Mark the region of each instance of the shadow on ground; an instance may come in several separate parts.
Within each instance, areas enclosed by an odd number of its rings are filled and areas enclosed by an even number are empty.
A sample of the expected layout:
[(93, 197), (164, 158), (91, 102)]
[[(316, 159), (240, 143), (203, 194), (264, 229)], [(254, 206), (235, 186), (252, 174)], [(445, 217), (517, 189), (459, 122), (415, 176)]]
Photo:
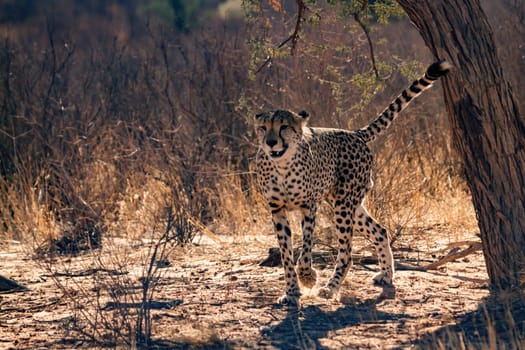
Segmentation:
[[(503, 301), (494, 299), (490, 297), (484, 300), (476, 311), (465, 314), (457, 319), (456, 324), (443, 327), (418, 339), (413, 345), (415, 349), (496, 349), (525, 349), (525, 297), (519, 296)], [(398, 350), (405, 349), (406, 344), (397, 348)]]
[(233, 349), (237, 347), (237, 344), (221, 340), (213, 340), (206, 342), (181, 342), (166, 340), (156, 340), (146, 347), (140, 348), (137, 349), (160, 350), (216, 350)]
[(270, 328), (263, 330), (263, 335), (270, 340), (272, 346), (281, 349), (322, 349), (327, 348), (320, 343), (320, 339), (329, 337), (331, 332), (346, 328), (363, 324), (385, 324), (390, 321), (398, 321), (402, 319), (408, 319), (414, 317), (403, 313), (398, 314), (381, 312), (376, 309), (376, 304), (372, 301), (366, 301), (361, 303), (350, 305), (346, 305), (334, 311), (327, 312), (316, 306), (308, 306), (300, 310), (294, 309), (289, 309), (286, 318), (280, 323)]
[[(525, 349), (525, 298), (515, 298), (505, 301), (496, 301), (488, 297), (476, 311), (465, 314), (458, 318), (455, 324), (442, 327), (412, 342), (399, 345), (396, 349), (405, 349), (409, 347), (417, 349)], [(330, 339), (339, 330), (366, 324), (386, 325), (378, 328), (383, 333), (387, 323), (392, 322), (398, 323), (402, 327), (404, 320), (413, 319), (413, 316), (402, 313), (387, 313), (377, 310), (373, 302), (367, 301), (353, 305), (346, 305), (334, 311), (327, 312), (316, 306), (308, 306), (300, 310), (294, 309), (289, 309), (285, 319), (277, 325), (263, 330), (264, 337), (269, 340), (271, 346), (281, 349), (329, 349), (319, 341), (324, 338)], [(367, 346), (367, 344), (351, 344), (351, 339), (346, 339), (344, 346)]]
[[(140, 350), (199, 350), (219, 350), (236, 348), (238, 344), (231, 343), (221, 340), (212, 340), (204, 342), (181, 342), (163, 339), (156, 339), (145, 345), (133, 345), (135, 346), (122, 345), (118, 346), (112, 343), (103, 344), (95, 344), (86, 339), (72, 338), (50, 342), (46, 343), (44, 348), (49, 349), (63, 349), (86, 348), (86, 344), (89, 344), (90, 348), (101, 349), (121, 349), (130, 348)], [(35, 349), (32, 347), (17, 347), (16, 350), (30, 350)]]

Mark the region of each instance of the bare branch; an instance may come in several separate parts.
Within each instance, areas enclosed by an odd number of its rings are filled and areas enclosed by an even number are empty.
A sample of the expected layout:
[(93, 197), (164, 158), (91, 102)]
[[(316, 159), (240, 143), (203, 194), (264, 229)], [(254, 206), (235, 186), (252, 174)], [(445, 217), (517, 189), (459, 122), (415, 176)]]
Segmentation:
[[(277, 47), (279, 49), (291, 42), (290, 52), (291, 52), (292, 57), (295, 53), (295, 51), (298, 40), (302, 22), (304, 18), (304, 13), (307, 8), (303, 0), (296, 0), (296, 5), (297, 3), (298, 9), (297, 16), (294, 30), (290, 36), (280, 43)], [(256, 71), (255, 74), (259, 73), (262, 69), (270, 65), (272, 61), (272, 57), (273, 56), (269, 55)]]
[(272, 56), (270, 55), (268, 55), (266, 59), (255, 72), (255, 74), (258, 74), (262, 69), (271, 64), (272, 60)]
[(445, 264), (456, 260), (466, 256), (475, 252), (482, 249), (482, 245), (481, 242), (472, 242), (468, 248), (450, 254), (439, 260), (424, 267), (424, 271), (433, 270), (437, 269), (440, 266)]
[(370, 51), (371, 60), (372, 68), (375, 74), (376, 78), (377, 79), (381, 79), (380, 78), (376, 63), (375, 58), (373, 43), (370, 37), (368, 28), (361, 18), (361, 15), (366, 11), (367, 7), (367, 2), (366, 0), (362, 0), (362, 4), (361, 8), (354, 13), (354, 18), (361, 28), (366, 36)]
[(296, 3), (298, 7), (298, 11), (297, 16), (295, 27), (293, 33), (279, 45), (278, 44), (278, 48), (280, 48), (287, 44), (287, 43), (291, 41), (291, 55), (294, 55), (296, 47), (297, 42), (299, 37), (300, 28), (302, 20), (303, 20), (304, 12), (307, 8), (303, 0), (296, 0)]

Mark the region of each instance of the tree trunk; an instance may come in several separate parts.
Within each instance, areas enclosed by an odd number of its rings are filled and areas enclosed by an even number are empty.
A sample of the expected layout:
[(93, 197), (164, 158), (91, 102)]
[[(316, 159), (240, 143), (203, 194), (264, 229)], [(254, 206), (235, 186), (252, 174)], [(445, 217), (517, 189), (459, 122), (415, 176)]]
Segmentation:
[(477, 214), (486, 264), (492, 291), (499, 292), (517, 287), (523, 288), (525, 280), (525, 120), (521, 115), (510, 85), (504, 78), (501, 64), (498, 58), (491, 28), (478, 0), (397, 0), (418, 29), (425, 42), (436, 58), (449, 60), (455, 67), (443, 81), (445, 99), (452, 128), (454, 143), (464, 162), (466, 179), (472, 192), (473, 203)]

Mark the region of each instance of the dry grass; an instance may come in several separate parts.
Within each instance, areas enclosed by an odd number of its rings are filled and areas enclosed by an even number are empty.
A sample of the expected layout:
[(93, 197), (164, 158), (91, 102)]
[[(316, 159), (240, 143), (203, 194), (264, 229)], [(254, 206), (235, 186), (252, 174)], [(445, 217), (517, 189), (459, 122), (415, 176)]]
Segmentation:
[[(57, 30), (58, 23), (37, 20), (33, 26), (5, 32), (4, 63), (17, 78), (16, 82), (4, 77), (6, 111), (0, 139), (4, 150), (2, 184), (4, 235), (6, 239), (19, 239), (30, 232), (40, 242), (60, 239), (65, 232), (75, 239), (93, 231), (130, 238), (141, 237), (156, 219), (154, 214), (175, 202), (185, 209), (191, 218), (220, 232), (239, 234), (254, 233), (265, 228), (267, 212), (258, 195), (251, 166), (256, 147), (252, 143), (250, 118), (262, 105), (309, 109), (315, 126), (358, 127), (368, 122), (408, 80), (397, 73), (385, 81), (371, 82), (380, 93), (369, 96), (369, 89), (349, 80), (350, 75), (366, 72), (368, 48), (358, 40), (344, 44), (345, 33), (331, 36), (321, 51), (319, 45), (328, 39), (326, 34), (336, 32), (338, 22), (327, 22), (310, 31), (312, 38), (301, 58), (283, 56), (272, 69), (264, 70), (252, 80), (248, 79), (249, 50), (244, 44), (247, 34), (242, 24), (214, 24), (215, 32), (201, 31), (192, 36), (168, 35), (165, 29), (145, 28), (143, 35), (126, 43), (104, 38), (98, 42), (99, 50), (77, 44), (75, 38), (87, 34), (82, 27), (71, 26), (69, 34)], [(393, 232), (422, 224), (430, 201), (458, 194), (458, 160), (450, 151), (446, 119), (440, 105), (439, 90), (435, 91), (419, 104), (414, 104), (387, 138), (376, 145), (376, 188), (369, 197), (370, 208)], [(400, 41), (394, 37), (379, 43), (377, 50), (396, 49)], [(384, 63), (392, 71), (405, 65), (394, 60)], [(356, 62), (347, 63), (348, 55), (341, 45), (352, 50)], [(404, 52), (408, 66), (417, 52)], [(363, 109), (363, 100), (370, 100), (372, 108)], [(34, 37), (35, 46), (28, 45), (27, 37)], [(378, 27), (374, 36), (387, 35)], [(22, 62), (30, 56), (29, 69)], [(357, 28), (348, 30), (357, 35)]]

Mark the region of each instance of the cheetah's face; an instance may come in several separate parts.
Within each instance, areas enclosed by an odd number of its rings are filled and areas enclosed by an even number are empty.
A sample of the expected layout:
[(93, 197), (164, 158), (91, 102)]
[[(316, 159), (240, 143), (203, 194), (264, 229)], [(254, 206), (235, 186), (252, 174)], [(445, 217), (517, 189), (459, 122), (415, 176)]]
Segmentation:
[(308, 117), (308, 113), (303, 111), (296, 113), (285, 110), (274, 111), (257, 114), (256, 119), (256, 131), (259, 144), (263, 151), (272, 159), (276, 160), (287, 159), (291, 157), (295, 154), (297, 147), (303, 136), (303, 128), (306, 124)]

